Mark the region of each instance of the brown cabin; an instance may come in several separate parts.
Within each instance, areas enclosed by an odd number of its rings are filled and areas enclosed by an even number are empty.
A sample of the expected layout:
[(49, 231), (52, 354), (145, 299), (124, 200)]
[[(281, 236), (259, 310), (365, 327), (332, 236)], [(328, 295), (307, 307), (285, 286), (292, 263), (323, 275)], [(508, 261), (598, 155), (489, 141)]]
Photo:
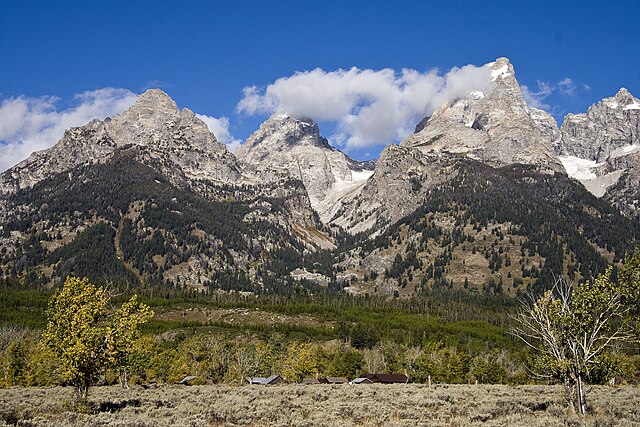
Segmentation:
[(326, 379), (325, 383), (330, 384), (346, 384), (349, 382), (347, 378), (341, 377), (326, 377)]
[(254, 385), (274, 385), (281, 384), (285, 383), (284, 378), (279, 375), (273, 375), (267, 378), (261, 377), (252, 377), (248, 378), (248, 380), (249, 384)]
[(374, 383), (380, 383), (387, 384), (400, 383), (405, 384), (409, 382), (408, 376), (404, 374), (365, 374), (364, 377), (368, 379)]

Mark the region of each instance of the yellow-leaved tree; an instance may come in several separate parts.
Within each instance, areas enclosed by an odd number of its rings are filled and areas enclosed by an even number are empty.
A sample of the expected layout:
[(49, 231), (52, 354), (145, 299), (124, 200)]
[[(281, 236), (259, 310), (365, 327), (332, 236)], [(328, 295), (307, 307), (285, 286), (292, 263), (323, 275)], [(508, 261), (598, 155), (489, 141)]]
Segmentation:
[(118, 371), (120, 385), (125, 388), (128, 388), (128, 380), (131, 367), (134, 362), (132, 358), (134, 351), (134, 344), (140, 335), (139, 326), (147, 322), (154, 314), (148, 306), (138, 301), (136, 294), (131, 299), (122, 305), (120, 309), (116, 311), (106, 328), (105, 335), (108, 364)]
[(121, 370), (127, 368), (127, 356), (138, 334), (139, 326), (148, 321), (154, 314), (147, 305), (138, 302), (136, 296), (108, 317), (108, 306), (110, 297), (104, 289), (91, 284), (87, 278), (68, 277), (61, 289), (56, 292), (49, 302), (47, 313), (48, 323), (42, 336), (43, 344), (60, 359), (63, 378), (75, 387), (77, 405), (86, 402), (89, 386), (95, 382), (109, 365)]

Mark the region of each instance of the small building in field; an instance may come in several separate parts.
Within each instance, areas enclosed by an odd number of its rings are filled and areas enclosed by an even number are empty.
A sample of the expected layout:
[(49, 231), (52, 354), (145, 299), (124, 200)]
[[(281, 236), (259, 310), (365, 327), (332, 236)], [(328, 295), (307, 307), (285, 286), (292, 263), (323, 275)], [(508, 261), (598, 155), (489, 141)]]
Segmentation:
[(250, 385), (272, 385), (283, 384), (285, 381), (283, 377), (279, 375), (273, 375), (267, 378), (263, 377), (248, 377), (248, 381)]
[(185, 376), (180, 382), (179, 380), (179, 384), (184, 385), (191, 385), (191, 382), (198, 377), (194, 376)]
[(326, 377), (325, 381), (324, 382), (328, 384), (346, 384), (349, 382), (347, 378), (341, 377)]
[(350, 384), (371, 384), (374, 382), (369, 379), (369, 378), (364, 377), (360, 377), (351, 381)]
[(304, 378), (302, 383), (304, 384), (311, 385), (319, 384), (321, 383), (319, 379), (317, 378)]
[(404, 374), (365, 374), (365, 378), (369, 379), (371, 382), (376, 383), (390, 384), (397, 383), (401, 383), (405, 384), (409, 382), (408, 376)]

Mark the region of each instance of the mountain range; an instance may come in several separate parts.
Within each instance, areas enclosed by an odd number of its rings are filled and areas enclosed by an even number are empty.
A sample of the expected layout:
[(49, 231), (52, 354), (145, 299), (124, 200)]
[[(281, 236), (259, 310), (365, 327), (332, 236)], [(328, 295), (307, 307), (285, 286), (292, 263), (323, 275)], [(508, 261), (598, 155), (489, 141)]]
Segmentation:
[(118, 116), (69, 129), (54, 147), (37, 153), (0, 175), (0, 278), (28, 286), (52, 286), (71, 274), (154, 289), (185, 288), (263, 293), (330, 292), (401, 296), (418, 295), (438, 289), (465, 289), (474, 293), (515, 296), (528, 289), (546, 289), (559, 274), (575, 281), (593, 278), (611, 263), (617, 263), (640, 242), (640, 101), (624, 89), (590, 107), (585, 114), (568, 114), (560, 127), (549, 113), (527, 106), (509, 60), (502, 58), (485, 65), (491, 73), (485, 89), (447, 103), (416, 125), (416, 131), (396, 145), (390, 143), (375, 161), (359, 162), (329, 144), (312, 119), (284, 114), (271, 115), (233, 155), (188, 108), (181, 110), (166, 93), (154, 89), (139, 95), (134, 105)]

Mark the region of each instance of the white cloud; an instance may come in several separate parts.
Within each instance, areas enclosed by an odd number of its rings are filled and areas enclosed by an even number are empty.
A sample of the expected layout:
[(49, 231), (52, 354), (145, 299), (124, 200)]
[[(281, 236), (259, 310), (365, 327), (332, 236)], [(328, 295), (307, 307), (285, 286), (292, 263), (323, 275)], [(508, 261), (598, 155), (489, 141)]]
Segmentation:
[(434, 70), (422, 73), (411, 69), (404, 69), (399, 72), (389, 69), (376, 70), (352, 68), (348, 70), (325, 71), (319, 68), (280, 78), (263, 90), (254, 86), (244, 88), (243, 97), (236, 107), (236, 111), (252, 115), (263, 113), (284, 113), (297, 117), (309, 117), (316, 121), (336, 122), (338, 131), (329, 139), (348, 150), (352, 149), (384, 144), (400, 139), (411, 132), (416, 123), (447, 101), (464, 96), (475, 90), (485, 91), (490, 89), (490, 68), (468, 65), (461, 68), (454, 68), (444, 74)]
[(566, 77), (558, 82), (557, 86), (560, 93), (566, 96), (574, 96), (576, 93), (577, 87), (571, 78)]
[(550, 105), (543, 102), (552, 94), (554, 89), (548, 82), (538, 81), (537, 84), (538, 90), (534, 91), (530, 90), (527, 85), (521, 85), (521, 89), (523, 97), (527, 105), (531, 107), (546, 110), (550, 109)]
[(0, 173), (26, 158), (33, 152), (52, 147), (63, 135), (66, 128), (83, 125), (95, 118), (102, 119), (122, 112), (134, 103), (136, 95), (126, 89), (110, 88), (105, 88), (93, 91), (88, 91), (74, 96), (74, 105), (65, 109), (56, 108), (61, 100), (55, 97), (47, 97), (31, 98), (23, 96), (4, 99), (0, 100)]
[(526, 103), (532, 107), (547, 110), (551, 109), (550, 105), (544, 102), (549, 97), (556, 91), (562, 95), (568, 97), (572, 97), (581, 92), (588, 92), (592, 88), (587, 84), (581, 84), (580, 87), (569, 77), (565, 77), (554, 84), (552, 83), (541, 81), (537, 81), (537, 91), (531, 90), (525, 85), (521, 85), (521, 90)]
[(230, 124), (229, 119), (226, 117), (217, 118), (200, 114), (195, 114), (199, 119), (203, 120), (209, 129), (215, 136), (217, 140), (225, 144), (228, 150), (234, 153), (240, 145), (242, 141), (233, 137), (229, 130)]

